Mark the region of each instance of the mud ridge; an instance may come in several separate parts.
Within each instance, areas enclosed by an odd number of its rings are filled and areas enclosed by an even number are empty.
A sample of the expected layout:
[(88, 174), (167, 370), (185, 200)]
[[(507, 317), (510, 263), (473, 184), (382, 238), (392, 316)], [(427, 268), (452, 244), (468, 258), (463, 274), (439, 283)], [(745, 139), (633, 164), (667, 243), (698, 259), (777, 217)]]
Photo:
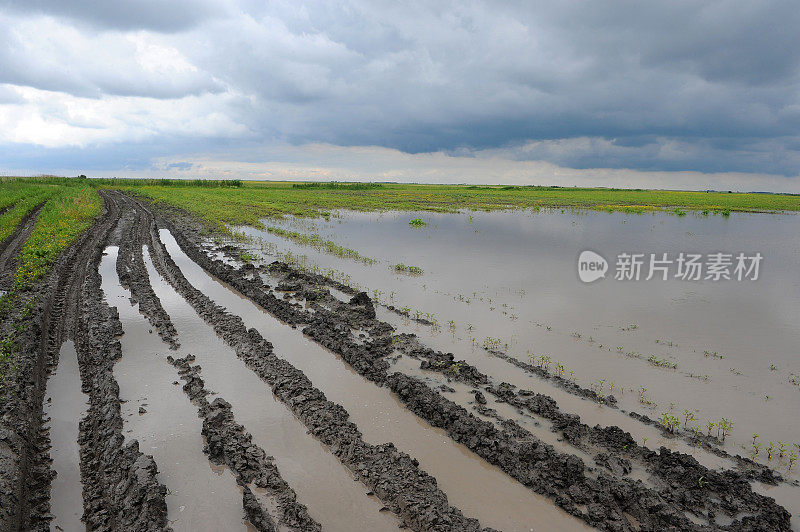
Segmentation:
[[(735, 471), (716, 472), (701, 465), (690, 455), (670, 451), (663, 447), (657, 453), (637, 444), (630, 434), (616, 427), (590, 427), (581, 423), (579, 416), (561, 413), (556, 403), (549, 397), (526, 390), (515, 390), (513, 386), (504, 383), (496, 386), (486, 386), (484, 390), (519, 409), (525, 409), (553, 422), (553, 431), (560, 432), (566, 441), (577, 448), (594, 455), (595, 464), (617, 475), (623, 476), (630, 471), (631, 461), (645, 467), (655, 480), (659, 495), (669, 504), (709, 521), (714, 528), (737, 530), (782, 530), (789, 526), (787, 513), (771, 499), (753, 492), (745, 475)], [(526, 437), (528, 432), (512, 421), (505, 420), (503, 426), (519, 437)], [(714, 517), (720, 512), (734, 519), (726, 528), (715, 524)], [(422, 366), (426, 369), (443, 372), (447, 366), (440, 366), (423, 359)], [(745, 512), (754, 514), (737, 521), (734, 517)], [(453, 373), (449, 377), (461, 379)], [(457, 375), (462, 375), (463, 367)], [(467, 369), (465, 375), (472, 373)]]
[(120, 283), (131, 292), (131, 303), (139, 305), (140, 312), (145, 315), (164, 342), (168, 344), (171, 349), (175, 350), (180, 346), (175, 329), (168, 314), (164, 309), (150, 284), (143, 258), (142, 249), (142, 244), (148, 233), (149, 224), (138, 211), (126, 210), (123, 214), (118, 229), (120, 239), (119, 252), (116, 267)]
[[(122, 432), (123, 424), (120, 406), (119, 387), (113, 375), (113, 364), (122, 356), (121, 345), (117, 338), (123, 331), (116, 309), (109, 306), (104, 299), (98, 266), (109, 235), (113, 226), (109, 224), (101, 238), (95, 239), (88, 253), (87, 268), (83, 271), (80, 301), (80, 309), (74, 335), (83, 390), (89, 397), (87, 413), (79, 425), (80, 464), (84, 501), (84, 520), (90, 529), (167, 530), (166, 487), (157, 480), (157, 467), (153, 458), (140, 452), (137, 440), (126, 443)], [(119, 220), (119, 206), (106, 194), (102, 193), (107, 210), (114, 212), (114, 223)]]
[(161, 274), (198, 313), (235, 351), (248, 367), (269, 384), (277, 398), (287, 405), (316, 438), (329, 447), (330, 451), (392, 511), (402, 519), (404, 525), (414, 530), (453, 530), (476, 531), (481, 529), (477, 520), (465, 517), (459, 509), (450, 505), (446, 496), (438, 487), (435, 479), (419, 468), (418, 462), (396, 448), (393, 443), (374, 445), (366, 443), (343, 407), (327, 400), (322, 392), (315, 388), (302, 372), (273, 353), (271, 344), (254, 329), (247, 329), (240, 318), (229, 313), (191, 285), (173, 262), (152, 225), (152, 239), (154, 264)]
[[(321, 526), (311, 518), (306, 507), (297, 501), (296, 493), (282, 478), (273, 460), (267, 456), (263, 449), (252, 442), (252, 437), (241, 424), (236, 423), (230, 404), (218, 397), (210, 404), (207, 398), (209, 392), (200, 376), (201, 370), (200, 365), (191, 365), (195, 358), (190, 355), (179, 360), (168, 356), (167, 360), (177, 368), (184, 383), (183, 390), (198, 407), (199, 416), (203, 419), (202, 433), (207, 443), (204, 450), (214, 464), (227, 466), (235, 473), (238, 484), (243, 487), (243, 508), (252, 525), (261, 532), (278, 530), (321, 530)], [(251, 485), (266, 490), (275, 507), (272, 514), (260, 504), (251, 489)]]
[[(631, 411), (628, 415), (646, 425), (652, 426), (659, 430), (664, 438), (681, 438), (692, 446), (701, 447), (717, 456), (734, 461), (740, 470), (747, 474), (748, 478), (775, 485), (784, 480), (780, 473), (749, 458), (732, 454), (720, 447), (721, 441), (715, 437), (702, 434), (676, 433), (671, 432), (661, 424), (646, 415)], [(603, 404), (608, 407), (618, 409), (616, 398), (612, 395), (599, 395), (593, 390), (582, 387), (574, 382), (559, 375), (552, 373), (545, 368), (525, 362), (498, 350), (486, 349), (489, 354), (534, 375), (551, 382), (568, 392), (583, 399)]]
[(123, 528), (128, 525), (143, 530), (165, 529), (166, 518), (165, 488), (157, 484), (155, 465), (151, 458), (140, 453), (136, 445), (123, 446), (118, 390), (107, 362), (118, 355), (119, 345), (115, 336), (120, 329), (115, 315), (102, 300), (97, 267), (104, 243), (120, 214), (116, 203), (105, 198), (103, 212), (89, 229), (59, 257), (46, 279), (27, 291), (16, 295), (17, 306), (10, 321), (22, 326), (17, 341), (16, 367), (2, 391), (3, 418), (0, 427), (0, 479), (3, 488), (0, 494), (0, 530), (49, 530), (50, 512), (49, 492), (52, 475), (49, 457), (49, 431), (42, 421), (42, 406), (48, 375), (57, 365), (61, 343), (70, 338), (75, 340), (84, 391), (89, 391), (91, 404), (86, 416), (80, 423), (81, 463), (84, 503), (84, 521), (93, 529)]

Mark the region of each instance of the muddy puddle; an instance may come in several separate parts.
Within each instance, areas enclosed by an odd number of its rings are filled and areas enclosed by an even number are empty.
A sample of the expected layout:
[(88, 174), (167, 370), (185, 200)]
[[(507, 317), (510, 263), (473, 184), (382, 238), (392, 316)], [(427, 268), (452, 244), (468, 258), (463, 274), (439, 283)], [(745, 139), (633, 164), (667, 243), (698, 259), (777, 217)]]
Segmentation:
[[(800, 246), (797, 241), (800, 216), (733, 213), (728, 219), (720, 216), (583, 212), (557, 211), (444, 214), (428, 213), (342, 213), (330, 220), (265, 220), (265, 225), (278, 225), (300, 232), (315, 233), (378, 261), (372, 266), (328, 254), (252, 228), (239, 228), (266, 244), (255, 244), (258, 250), (279, 249), (321, 269), (341, 272), (340, 278), (354, 279), (374, 298), (424, 317), (434, 317), (439, 327), (423, 327), (417, 332), (426, 344), (458, 355), (471, 350), (477, 359), (489, 356), (480, 347), (487, 342), (524, 362), (544, 354), (552, 358), (551, 371), (558, 362), (584, 387), (594, 386), (616, 396), (620, 407), (657, 418), (665, 411), (681, 416), (685, 408), (694, 414), (693, 424), (706, 432), (706, 422), (732, 419), (735, 428), (726, 443), (729, 453), (750, 453), (753, 432), (763, 441), (800, 442), (798, 428), (785, 422), (800, 406), (800, 328), (796, 327), (800, 311)], [(665, 253), (674, 258), (679, 253), (762, 254), (758, 281), (688, 281), (674, 278), (675, 263), (668, 279), (646, 279), (648, 264), (643, 265), (641, 281), (615, 281), (616, 257), (622, 253)], [(582, 250), (593, 250), (609, 260), (607, 278), (585, 285), (577, 276), (577, 258)], [(397, 263), (419, 266), (425, 272), (418, 276), (396, 274), (390, 266)], [(411, 218), (421, 218), (428, 224), (418, 229), (408, 226)], [(586, 423), (604, 423), (603, 415), (583, 418)], [(645, 387), (647, 404), (640, 403), (638, 389)], [(657, 436), (642, 434), (653, 445)], [(788, 462), (777, 465), (785, 475)]]
[(285, 359), (304, 372), (308, 377), (330, 400), (342, 405), (362, 432), (366, 441), (376, 444), (392, 441), (399, 449), (418, 459), (422, 468), (435, 477), (453, 505), (458, 506), (466, 515), (479, 519), (482, 525), (505, 530), (527, 530), (534, 529), (561, 530), (584, 529), (584, 524), (561, 511), (544, 498), (534, 493), (495, 467), (490, 465), (459, 444), (454, 443), (442, 430), (432, 428), (402, 406), (388, 390), (377, 386), (357, 374), (335, 355), (303, 336), (302, 331), (285, 325), (207, 274), (184, 254), (168, 231), (162, 230), (160, 235), (174, 261), (192, 284), (217, 303), (242, 318), (247, 326), (255, 328), (274, 345), (276, 355)]
[(179, 386), (172, 383), (178, 380), (177, 372), (166, 361), (166, 356), (170, 351), (135, 305), (130, 302), (130, 292), (121, 286), (116, 269), (118, 247), (107, 247), (99, 267), (104, 295), (109, 305), (117, 308), (124, 333), (121, 340), (123, 356), (114, 366), (114, 375), (120, 387), (121, 410), (126, 440), (138, 440), (141, 451), (154, 457), (159, 469), (159, 480), (167, 486), (168, 492), (166, 499), (170, 524), (175, 530), (253, 530), (243, 518), (241, 490), (229, 470), (211, 464), (203, 452), (202, 423), (197, 414), (197, 410)]
[(83, 507), (82, 488), (80, 474), (80, 449), (78, 443), (79, 423), (86, 411), (88, 399), (82, 392), (76, 350), (73, 342), (69, 340), (64, 343), (60, 349), (58, 365), (48, 380), (44, 410), (44, 415), (50, 420), (49, 425), (51, 444), (50, 455), (52, 459), (52, 468), (57, 473), (51, 484), (51, 512), (54, 517), (50, 528), (70, 532), (87, 530), (85, 524), (81, 522)]
[[(182, 347), (172, 354), (177, 357), (193, 354), (196, 358), (195, 363), (202, 368), (202, 377), (207, 388), (231, 404), (236, 421), (252, 434), (253, 441), (273, 457), (282, 477), (295, 490), (299, 501), (308, 507), (309, 514), (327, 530), (398, 530), (399, 522), (392, 513), (380, 511), (384, 504), (375, 497), (366, 495), (368, 488), (359, 482), (355, 482), (352, 474), (318, 441), (308, 434), (304, 425), (281, 403), (274, 398), (269, 387), (239, 359), (235, 354), (155, 270), (148, 253), (145, 253), (145, 261), (153, 288), (176, 328)], [(211, 395), (210, 402), (217, 396)]]

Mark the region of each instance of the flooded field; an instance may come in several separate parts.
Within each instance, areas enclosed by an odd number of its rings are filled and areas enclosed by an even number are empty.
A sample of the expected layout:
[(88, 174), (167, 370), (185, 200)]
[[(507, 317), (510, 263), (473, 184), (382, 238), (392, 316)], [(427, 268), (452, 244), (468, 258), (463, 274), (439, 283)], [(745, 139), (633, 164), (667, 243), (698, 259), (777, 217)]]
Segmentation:
[[(431, 346), (476, 363), (488, 356), (485, 346), (525, 362), (543, 366), (605, 394), (613, 394), (622, 409), (642, 412), (655, 419), (667, 411), (684, 421), (689, 410), (687, 429), (698, 426), (707, 434), (707, 423), (730, 419), (734, 426), (724, 445), (735, 453), (753, 452), (753, 433), (763, 445), (759, 459), (770, 442), (800, 443), (800, 430), (787, 421), (800, 406), (800, 247), (800, 218), (794, 215), (735, 214), (728, 218), (720, 216), (543, 211), (448, 214), (414, 213), (342, 213), (328, 220), (264, 220), (265, 225), (317, 234), (376, 262), (370, 265), (296, 243), (266, 231), (242, 228), (242, 232), (275, 245), (272, 249), (308, 266), (336, 270), (384, 303), (436, 323), (424, 326), (384, 310), (382, 316), (397, 326), (419, 333)], [(678, 267), (674, 263), (666, 281), (658, 274), (646, 281), (650, 253), (674, 259), (682, 252), (708, 255), (719, 252), (763, 256), (757, 280), (685, 280), (674, 277)], [(606, 278), (587, 285), (578, 278), (577, 259), (582, 250), (593, 250), (610, 261)], [(623, 253), (645, 255), (640, 280), (614, 280), (616, 258)], [(394, 263), (418, 266), (425, 273), (413, 276), (394, 271)], [(770, 462), (788, 472), (786, 452), (782, 460)], [(425, 226), (409, 226), (411, 219), (423, 219)], [(482, 362), (496, 369), (502, 365), (495, 360)]]

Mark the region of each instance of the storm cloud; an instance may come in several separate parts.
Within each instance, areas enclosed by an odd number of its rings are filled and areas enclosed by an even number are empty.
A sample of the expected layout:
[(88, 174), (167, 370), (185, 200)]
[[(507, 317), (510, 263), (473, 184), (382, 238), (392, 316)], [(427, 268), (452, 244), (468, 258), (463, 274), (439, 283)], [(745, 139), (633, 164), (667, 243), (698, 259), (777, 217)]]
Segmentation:
[(271, 2), (40, 2), (0, 1), (0, 153), (5, 170), (87, 169), (101, 162), (104, 171), (191, 172), (199, 167), (186, 161), (203, 159), (268, 165), (277, 151), (293, 154), (300, 169), (313, 159), (315, 146), (342, 147), (353, 159), (347, 166), (355, 169), (360, 147), (389, 150), (408, 165), (405, 177), (413, 177), (413, 155), (437, 154), (464, 162), (490, 159), (518, 169), (519, 163), (534, 162), (570, 169), (617, 169), (626, 171), (771, 174), (783, 176), (796, 187), (800, 164), (800, 9), (791, 1), (641, 2), (345, 2), (333, 3)]

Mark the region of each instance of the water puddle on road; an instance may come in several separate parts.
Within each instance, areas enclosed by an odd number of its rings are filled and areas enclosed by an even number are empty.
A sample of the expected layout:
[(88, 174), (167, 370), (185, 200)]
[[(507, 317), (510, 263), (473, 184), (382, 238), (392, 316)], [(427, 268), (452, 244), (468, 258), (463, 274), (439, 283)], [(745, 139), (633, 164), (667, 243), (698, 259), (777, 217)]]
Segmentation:
[(61, 346), (57, 368), (47, 381), (46, 399), (43, 414), (50, 419), (49, 428), (51, 444), (50, 455), (52, 459), (52, 469), (57, 473), (51, 484), (51, 512), (54, 516), (51, 526), (52, 530), (77, 531), (85, 531), (86, 527), (81, 521), (83, 509), (82, 487), (80, 475), (79, 421), (85, 414), (89, 398), (81, 391), (81, 382), (76, 351), (73, 341), (69, 340)]
[(170, 233), (163, 229), (160, 235), (170, 254), (190, 283), (217, 303), (243, 319), (246, 326), (255, 328), (274, 345), (275, 354), (291, 363), (305, 374), (330, 400), (343, 406), (364, 435), (365, 440), (374, 444), (392, 442), (401, 450), (420, 461), (420, 467), (435, 477), (451, 503), (458, 507), (468, 516), (478, 518), (482, 525), (504, 530), (578, 530), (587, 528), (585, 524), (557, 508), (547, 499), (535, 493), (459, 444), (454, 443), (445, 432), (431, 427), (401, 405), (390, 391), (365, 380), (331, 352), (304, 337), (299, 329), (293, 329), (268, 314), (254, 304), (209, 275), (183, 253)]
[(253, 442), (261, 446), (267, 454), (273, 456), (281, 476), (295, 490), (299, 501), (308, 507), (309, 514), (327, 530), (345, 531), (358, 530), (398, 530), (399, 522), (395, 515), (389, 512), (379, 512), (384, 503), (374, 497), (366, 495), (368, 488), (359, 482), (355, 482), (352, 473), (316, 439), (308, 434), (306, 428), (285, 405), (275, 399), (269, 387), (237, 357), (235, 353), (193, 309), (158, 273), (153, 266), (149, 253), (145, 253), (145, 261), (152, 286), (170, 317), (179, 335), (181, 347), (173, 356), (196, 355), (195, 363), (201, 367), (206, 387), (230, 403), (236, 420), (253, 436)]
[(242, 492), (230, 470), (212, 465), (203, 451), (202, 422), (198, 417), (197, 410), (179, 385), (172, 384), (180, 379), (173, 367), (167, 363), (168, 346), (162, 342), (147, 320), (130, 301), (130, 293), (121, 286), (116, 271), (118, 247), (107, 247), (99, 268), (102, 279), (102, 288), (108, 304), (117, 308), (124, 333), (120, 340), (122, 347), (122, 358), (115, 364), (113, 371), (120, 388), (121, 410), (124, 426), (123, 430), (126, 440), (138, 440), (141, 452), (154, 456), (159, 471), (158, 479), (168, 487), (167, 503), (170, 525), (175, 531), (213, 530), (255, 530), (243, 519)]

